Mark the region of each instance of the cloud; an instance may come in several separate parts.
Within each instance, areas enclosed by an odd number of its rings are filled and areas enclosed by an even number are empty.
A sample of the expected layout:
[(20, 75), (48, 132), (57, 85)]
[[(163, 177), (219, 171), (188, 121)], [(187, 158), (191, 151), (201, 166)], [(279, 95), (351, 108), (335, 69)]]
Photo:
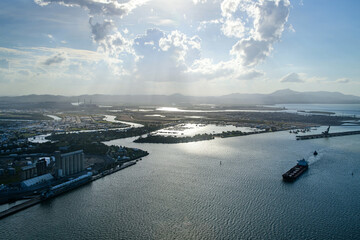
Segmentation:
[(340, 78), (335, 81), (337, 83), (343, 84), (351, 82), (351, 80), (347, 78)]
[(287, 22), (289, 14), (290, 2), (287, 0), (259, 0), (255, 1), (251, 0), (224, 0), (221, 4), (221, 12), (222, 18), (218, 21), (222, 23), (221, 29), (223, 34), (228, 37), (234, 37), (239, 38), (238, 42), (231, 49), (230, 54), (236, 57), (239, 62), (244, 66), (255, 66), (269, 56), (273, 48), (273, 44), (280, 40), (283, 31)]
[(147, 29), (145, 34), (137, 36), (134, 40), (134, 48), (136, 52), (140, 57), (136, 67), (136, 78), (141, 80), (161, 82), (170, 81), (185, 81), (188, 79), (185, 73), (189, 65), (191, 65), (195, 59), (199, 58), (199, 53), (201, 42), (200, 38), (197, 36), (190, 37), (179, 31), (174, 31), (166, 33), (156, 28), (151, 29)]
[(19, 70), (18, 72), (19, 74), (27, 76), (31, 74), (30, 73), (28, 70)]
[(299, 74), (295, 73), (291, 73), (286, 75), (282, 78), (281, 78), (280, 82), (285, 83), (297, 83), (304, 82), (304, 81), (300, 76)]
[(214, 20), (205, 21), (201, 21), (197, 29), (198, 31), (206, 29), (208, 25), (213, 24), (211, 25), (216, 25), (221, 23), (222, 20), (220, 19), (212, 19)]
[(131, 0), (122, 3), (118, 1), (111, 1), (103, 0), (105, 1), (93, 0), (35, 0), (35, 3), (41, 6), (45, 6), (49, 4), (54, 3), (60, 4), (68, 7), (72, 7), (76, 6), (81, 7), (88, 10), (90, 15), (94, 15), (115, 16), (122, 17), (130, 13), (134, 9), (140, 6), (145, 4), (149, 0)]
[[(193, 0), (194, 5), (201, 4), (207, 10), (216, 6), (216, 13), (220, 14), (218, 19), (200, 18), (208, 14), (200, 14), (199, 18), (206, 21), (200, 21), (198, 30), (204, 30), (209, 23), (217, 27), (216, 31), (223, 34), (222, 38), (231, 38), (235, 39), (229, 47), (228, 59), (215, 61), (211, 58), (201, 58), (202, 51), (201, 47), (202, 41), (198, 35), (185, 33), (178, 30), (163, 31), (159, 29), (148, 29), (145, 34), (134, 37), (126, 27), (134, 19), (130, 16), (124, 20), (124, 25), (118, 21), (135, 9), (147, 3), (149, 0), (34, 0), (38, 4), (42, 6), (54, 3), (69, 7), (80, 7), (87, 10), (89, 15), (89, 28), (91, 32), (93, 41), (98, 45), (97, 52), (108, 57), (104, 60), (117, 72), (122, 74), (126, 73), (135, 79), (141, 79), (147, 81), (197, 81), (198, 78), (211, 80), (216, 78), (238, 80), (250, 80), (262, 77), (264, 73), (253, 68), (271, 54), (274, 43), (280, 39), (288, 17), (290, 4), (288, 0), (227, 0), (221, 1)], [(151, 11), (151, 16), (146, 16), (137, 20), (139, 24), (145, 18), (147, 23), (159, 26), (173, 27), (179, 24), (177, 19), (173, 20), (173, 15), (163, 15), (161, 7), (172, 6), (175, 3), (166, 3), (162, 1), (155, 1), (160, 7)], [(44, 61), (45, 66), (65, 61), (64, 55), (56, 55)], [(185, 21), (193, 23), (193, 12), (189, 11), (189, 16), (184, 17)], [(178, 12), (187, 4), (179, 4), (183, 1), (177, 1), (179, 7)], [(165, 11), (172, 13), (175, 8)], [(122, 30), (117, 29), (120, 23)], [(143, 8), (145, 12), (151, 8)], [(70, 55), (66, 54), (68, 60)]]
[(144, 18), (144, 23), (150, 23), (156, 26), (173, 26), (177, 25), (176, 21), (173, 20), (168, 18), (161, 18), (157, 16), (151, 16), (145, 19)]
[(97, 42), (104, 39), (113, 27), (113, 25), (112, 21), (106, 21), (106, 20), (102, 23), (98, 23), (92, 24), (93, 18), (90, 18), (89, 21), (90, 26), (94, 41)]
[(329, 81), (328, 80), (326, 77), (316, 76), (309, 76), (305, 73), (289, 73), (280, 79), (280, 82), (285, 83), (300, 83), (304, 82), (309, 83), (334, 83)]
[(203, 4), (207, 2), (207, 0), (193, 0), (193, 2), (195, 5), (199, 4)]
[[(62, 89), (63, 93), (67, 92), (68, 95), (71, 92), (75, 93), (72, 87), (67, 87), (73, 84), (84, 92), (87, 92), (89, 86), (93, 86), (94, 92), (98, 92), (97, 89), (100, 85), (115, 87), (119, 84), (115, 81), (119, 79), (119, 75), (123, 76), (127, 72), (123, 70), (121, 61), (116, 58), (111, 58), (106, 54), (102, 54), (95, 51), (67, 48), (62, 47), (58, 48), (34, 47), (25, 47), (16, 49), (0, 48), (0, 56), (6, 54), (8, 62), (11, 62), (11, 67), (8, 71), (0, 68), (0, 83), (12, 84), (11, 87), (15, 90), (21, 88), (26, 94), (32, 91), (47, 92), (51, 91), (55, 93)], [(67, 59), (58, 64), (53, 62), (60, 62), (63, 59)], [(23, 87), (19, 87), (20, 81)], [(50, 66), (45, 64), (46, 60)], [(0, 90), (6, 91), (0, 87)], [(35, 90), (33, 86), (37, 86)]]
[(133, 48), (133, 41), (124, 37), (119, 31), (115, 31), (113, 34), (104, 36), (104, 38), (99, 41), (98, 42), (99, 48), (98, 46), (98, 51), (104, 53), (113, 58), (120, 58), (124, 54), (129, 54), (135, 56), (136, 60), (138, 58)]
[(47, 34), (47, 37), (52, 41), (54, 41), (54, 39), (53, 35), (49, 34)]
[(226, 76), (233, 74), (235, 70), (232, 62), (224, 62), (222, 61), (218, 63), (214, 63), (212, 59), (208, 58), (201, 58), (203, 59), (198, 59), (194, 61), (194, 62), (191, 66), (186, 72), (193, 76), (193, 78), (205, 78), (206, 80), (210, 80), (221, 77)]
[(224, 81), (235, 80), (253, 80), (261, 77), (265, 75), (262, 71), (259, 71), (255, 69), (240, 67), (236, 60), (225, 61), (221, 61), (215, 64), (212, 59), (208, 58), (202, 58), (194, 61), (194, 63), (190, 66), (186, 72), (190, 75), (192, 75), (188, 78), (197, 80), (199, 79), (209, 81), (219, 79)]
[(242, 63), (243, 66), (253, 66), (257, 64), (268, 56), (269, 56), (272, 50), (272, 45), (267, 41), (261, 40), (257, 40), (253, 38), (247, 38), (249, 39), (244, 39), (237, 42), (232, 48), (230, 52), (233, 55), (237, 56), (238, 60)]
[(292, 24), (289, 24), (288, 27), (288, 31), (293, 33), (297, 32), (296, 31)]
[(199, 52), (201, 48), (201, 39), (197, 36), (189, 37), (185, 34), (180, 32), (181, 31), (175, 30), (177, 31), (172, 31), (171, 33), (164, 37), (159, 40), (159, 46), (162, 51), (167, 51), (171, 52), (178, 62), (185, 62), (187, 57), (193, 58), (197, 58), (199, 56)]
[(201, 39), (197, 35), (193, 36), (189, 36), (179, 31), (172, 31), (167, 33), (155, 28), (156, 29), (148, 29), (144, 35), (139, 35), (134, 41), (134, 48), (137, 54), (141, 56), (137, 66), (138, 70), (136, 74), (138, 79), (144, 79), (148, 81), (165, 82), (170, 82), (177, 81), (181, 82), (188, 81), (198, 81), (203, 80), (210, 81), (215, 79), (252, 80), (261, 77), (264, 73), (254, 69), (241, 67), (236, 60), (214, 62), (212, 58), (201, 58)]
[[(89, 23), (92, 35), (93, 41), (97, 43), (98, 45), (97, 51), (108, 56), (105, 60), (110, 64), (111, 64), (116, 72), (121, 72), (119, 64), (123, 62), (121, 58), (126, 58), (130, 55), (134, 58), (129, 61), (136, 61), (140, 58), (136, 54), (132, 45), (134, 40), (125, 38), (119, 30), (115, 28), (112, 18), (116, 17), (121, 18), (127, 15), (135, 9), (147, 3), (149, 0), (69, 0), (35, 0), (35, 3), (41, 6), (45, 6), (53, 3), (69, 7), (80, 7), (89, 11)], [(45, 62), (46, 66), (56, 62), (57, 61), (61, 62), (65, 59), (55, 58)], [(98, 22), (94, 23), (94, 19), (99, 20), (103, 19), (102, 22)], [(123, 32), (127, 34), (127, 29)], [(111, 19), (104, 19), (109, 18)]]
[(263, 72), (253, 69), (245, 71), (241, 73), (237, 76), (238, 81), (239, 80), (251, 80), (261, 77), (265, 75)]
[(221, 29), (224, 35), (228, 37), (232, 37), (241, 38), (244, 36), (245, 28), (244, 24), (242, 23), (241, 19), (237, 18), (238, 19), (229, 19), (224, 22)]
[(9, 61), (6, 59), (0, 59), (0, 68), (3, 69), (9, 69)]
[(65, 61), (65, 59), (61, 53), (58, 54), (53, 56), (47, 59), (42, 63), (45, 65), (50, 65), (60, 63), (64, 61)]
[(254, 12), (254, 28), (255, 26), (254, 38), (257, 39), (264, 40), (272, 42), (280, 39), (281, 35), (284, 30), (285, 24), (287, 21), (289, 13), (290, 3), (288, 0), (281, 0), (273, 1), (269, 0), (267, 1), (262, 1), (256, 6), (256, 10)]

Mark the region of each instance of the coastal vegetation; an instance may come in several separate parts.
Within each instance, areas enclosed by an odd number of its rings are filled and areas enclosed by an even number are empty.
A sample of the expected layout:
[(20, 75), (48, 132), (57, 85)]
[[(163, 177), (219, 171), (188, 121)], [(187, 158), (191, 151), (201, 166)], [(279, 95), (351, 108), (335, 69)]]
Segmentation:
[[(215, 134), (199, 134), (192, 136), (179, 137), (175, 136), (152, 135), (149, 134), (148, 136), (144, 137), (140, 137), (133, 142), (140, 143), (162, 143), (167, 144), (178, 143), (182, 143), (193, 142), (209, 140), (215, 139), (216, 137), (225, 138), (241, 136), (259, 133), (262, 133), (260, 132), (252, 132), (232, 131), (228, 131), (224, 132)], [(271, 129), (267, 129), (269, 130), (263, 131), (264, 132), (271, 131)], [(274, 128), (272, 131), (276, 131)]]
[(167, 144), (176, 143), (181, 143), (192, 142), (208, 140), (215, 139), (213, 138), (215, 137), (210, 134), (198, 134), (194, 136), (180, 137), (167, 136), (155, 135), (148, 135), (148, 136), (144, 138), (140, 136), (139, 138), (134, 141), (134, 142), (139, 143), (163, 143)]
[(0, 115), (0, 119), (4, 119), (19, 120), (51, 120), (53, 119), (49, 117), (39, 113), (28, 113), (20, 112), (22, 113), (8, 112), (1, 112)]
[(45, 138), (52, 141), (67, 142), (72, 142), (76, 143), (81, 142), (99, 142), (108, 141), (121, 138), (125, 138), (137, 136), (150, 133), (150, 132), (155, 131), (163, 127), (162, 125), (156, 124), (146, 125), (144, 127), (136, 128), (125, 129), (115, 130), (87, 132), (71, 133), (57, 134), (53, 134)]

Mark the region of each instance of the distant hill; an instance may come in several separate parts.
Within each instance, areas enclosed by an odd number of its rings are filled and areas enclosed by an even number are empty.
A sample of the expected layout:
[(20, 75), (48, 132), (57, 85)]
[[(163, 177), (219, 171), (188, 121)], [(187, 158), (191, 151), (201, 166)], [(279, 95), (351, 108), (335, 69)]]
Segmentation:
[(70, 103), (81, 102), (99, 104), (110, 104), (133, 105), (165, 105), (169, 106), (171, 104), (215, 104), (238, 105), (265, 104), (278, 104), (293, 103), (302, 104), (311, 103), (334, 104), (347, 104), (360, 103), (360, 97), (351, 95), (347, 95), (337, 92), (328, 92), (324, 91), (312, 92), (299, 92), (288, 89), (284, 89), (268, 94), (243, 94), (237, 93), (220, 96), (209, 96), (205, 97), (187, 96), (181, 94), (165, 95), (104, 95), (102, 94), (71, 96), (72, 97), (56, 95), (30, 95), (11, 97), (0, 97), (0, 105), (4, 104), (13, 103)]

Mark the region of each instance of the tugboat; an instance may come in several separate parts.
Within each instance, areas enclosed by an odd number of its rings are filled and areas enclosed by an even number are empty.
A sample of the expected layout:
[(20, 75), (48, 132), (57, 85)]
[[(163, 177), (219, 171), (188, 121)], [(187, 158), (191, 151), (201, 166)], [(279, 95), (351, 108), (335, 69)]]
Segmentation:
[(315, 156), (319, 155), (318, 154), (316, 150), (315, 150), (313, 154)]
[(303, 159), (302, 160), (298, 160), (298, 161), (297, 165), (292, 168), (282, 175), (284, 181), (286, 181), (290, 182), (294, 181), (303, 173), (308, 169), (308, 162)]

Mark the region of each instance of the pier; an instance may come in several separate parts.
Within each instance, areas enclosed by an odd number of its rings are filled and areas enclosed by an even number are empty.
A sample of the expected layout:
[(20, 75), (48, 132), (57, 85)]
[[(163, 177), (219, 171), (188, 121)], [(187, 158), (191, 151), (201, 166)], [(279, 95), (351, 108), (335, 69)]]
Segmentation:
[(306, 140), (311, 139), (324, 138), (335, 137), (342, 136), (353, 135), (360, 134), (360, 131), (347, 131), (349, 132), (344, 132), (328, 133), (316, 134), (312, 135), (308, 135), (296, 136), (296, 140)]

